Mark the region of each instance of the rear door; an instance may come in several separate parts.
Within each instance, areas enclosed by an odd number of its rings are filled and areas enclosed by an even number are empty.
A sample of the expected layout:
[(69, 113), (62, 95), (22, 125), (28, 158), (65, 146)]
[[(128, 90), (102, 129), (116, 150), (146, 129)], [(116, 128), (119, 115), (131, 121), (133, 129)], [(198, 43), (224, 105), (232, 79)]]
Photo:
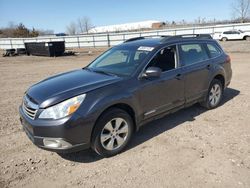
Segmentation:
[(208, 55), (205, 47), (204, 44), (197, 42), (193, 42), (189, 43), (185, 43), (181, 44), (178, 46), (180, 55), (180, 64), (181, 62), (185, 83), (185, 97), (186, 103), (188, 103), (196, 100), (204, 96), (207, 92), (209, 79), (209, 75), (211, 66), (211, 62)]
[(231, 31), (232, 34), (231, 35), (230, 39), (234, 40), (241, 39), (241, 35), (239, 31)]

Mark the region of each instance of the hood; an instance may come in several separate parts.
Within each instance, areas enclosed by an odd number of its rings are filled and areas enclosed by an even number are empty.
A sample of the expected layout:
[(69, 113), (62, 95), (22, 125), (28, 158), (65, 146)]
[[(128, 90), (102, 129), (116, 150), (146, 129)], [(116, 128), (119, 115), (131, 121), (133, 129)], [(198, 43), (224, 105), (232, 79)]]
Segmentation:
[(44, 108), (52, 105), (62, 101), (68, 98), (85, 93), (92, 90), (105, 86), (112, 83), (116, 82), (121, 79), (120, 77), (102, 74), (102, 73), (91, 72), (91, 71), (85, 69), (77, 70), (60, 74), (49, 78), (42, 81), (30, 87), (26, 93), (33, 101), (39, 104), (40, 108)]

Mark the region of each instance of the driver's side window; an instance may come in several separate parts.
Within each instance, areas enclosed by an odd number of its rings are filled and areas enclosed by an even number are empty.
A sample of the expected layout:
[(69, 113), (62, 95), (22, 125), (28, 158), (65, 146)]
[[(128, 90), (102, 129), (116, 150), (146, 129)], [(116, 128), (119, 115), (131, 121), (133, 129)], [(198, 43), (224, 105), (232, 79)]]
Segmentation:
[(172, 45), (174, 46), (169, 46), (160, 50), (154, 57), (148, 65), (147, 68), (150, 67), (157, 67), (161, 69), (162, 71), (163, 72), (171, 70), (177, 68), (177, 58), (176, 49), (176, 45)]

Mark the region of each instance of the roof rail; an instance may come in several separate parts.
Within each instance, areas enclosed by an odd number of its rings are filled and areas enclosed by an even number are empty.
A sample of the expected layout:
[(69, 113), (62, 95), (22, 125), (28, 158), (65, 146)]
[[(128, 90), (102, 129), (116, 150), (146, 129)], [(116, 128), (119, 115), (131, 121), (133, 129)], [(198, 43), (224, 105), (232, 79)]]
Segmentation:
[(130, 42), (138, 40), (145, 39), (144, 37), (134, 37), (136, 38), (131, 38), (124, 41), (124, 43)]
[(213, 39), (210, 34), (186, 34), (184, 35), (167, 36), (160, 36), (164, 39), (161, 40), (161, 42), (168, 42), (170, 40), (186, 39)]

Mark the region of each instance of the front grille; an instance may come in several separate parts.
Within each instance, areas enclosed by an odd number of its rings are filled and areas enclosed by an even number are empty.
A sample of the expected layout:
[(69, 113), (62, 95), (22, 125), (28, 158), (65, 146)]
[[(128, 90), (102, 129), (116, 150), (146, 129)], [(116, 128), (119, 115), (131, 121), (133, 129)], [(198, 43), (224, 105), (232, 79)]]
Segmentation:
[(22, 107), (24, 112), (29, 118), (34, 119), (36, 115), (38, 108), (38, 106), (32, 102), (31, 101), (26, 95), (23, 100), (23, 102)]

